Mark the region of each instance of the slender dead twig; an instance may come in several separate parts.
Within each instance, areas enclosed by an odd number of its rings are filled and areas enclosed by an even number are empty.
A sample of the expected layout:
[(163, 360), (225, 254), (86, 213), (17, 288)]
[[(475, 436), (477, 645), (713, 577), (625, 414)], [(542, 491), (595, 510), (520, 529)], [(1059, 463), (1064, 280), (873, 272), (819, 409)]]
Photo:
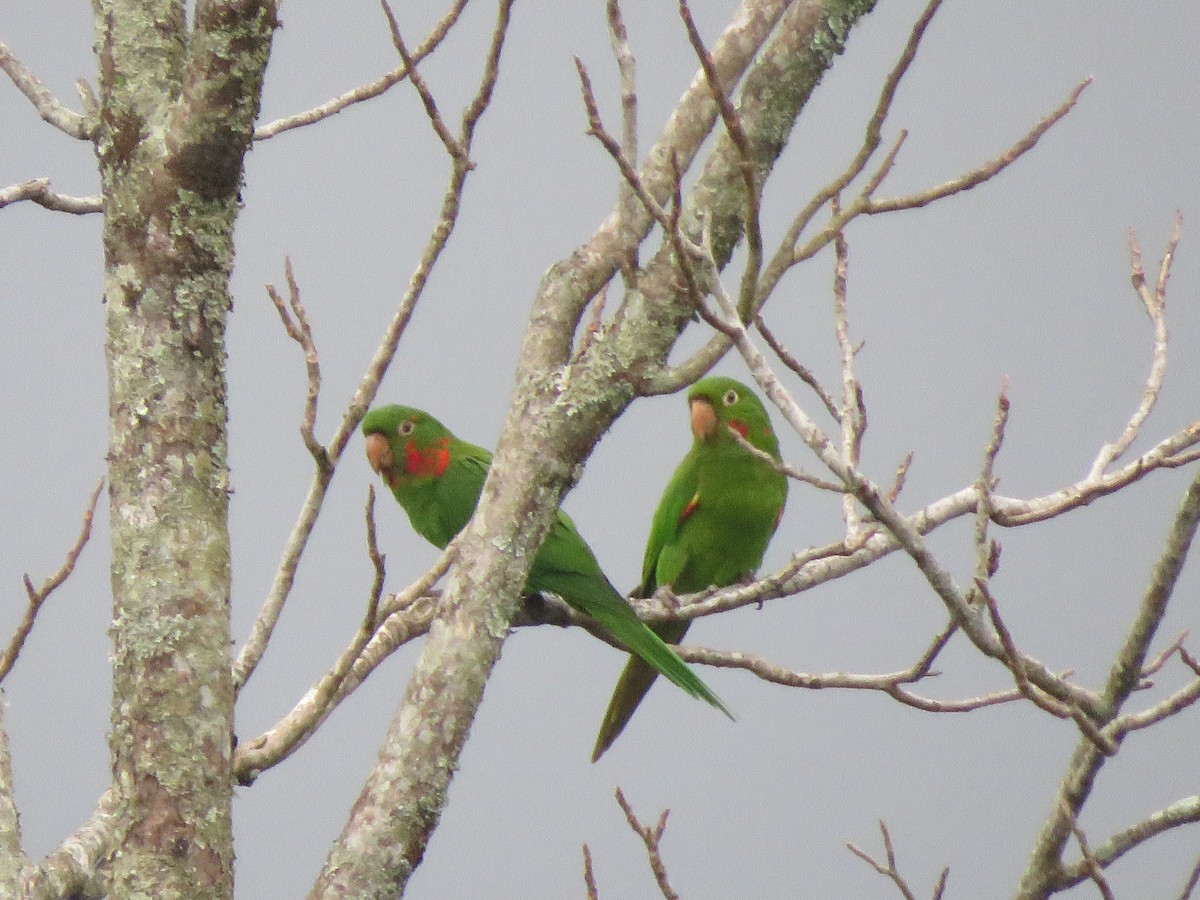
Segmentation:
[(418, 94), (433, 128), (446, 150), (453, 158), (458, 159), (465, 157), (465, 150), (451, 132), (440, 114), (435, 100), (423, 77), (416, 68), (416, 64), (403, 39), (393, 12), (387, 0), (379, 0), (387, 18), (394, 46), (408, 72), (409, 80)]
[[(587, 134), (596, 138), (615, 163), (622, 178), (622, 182), (633, 194), (646, 212), (664, 229), (670, 229), (671, 216), (651, 194), (635, 167), (634, 161), (626, 156), (621, 144), (604, 126), (589, 74), (582, 60), (576, 57), (575, 64), (580, 81), (582, 97), (588, 122)], [(618, 222), (622, 222), (629, 213), (629, 205), (618, 203)]]
[(320, 361), (307, 312), (301, 300), (299, 288), (295, 278), (290, 258), (285, 258), (285, 276), (287, 281), (289, 296), (286, 304), (273, 284), (266, 285), (266, 290), (279, 315), (286, 332), (303, 349), (307, 379), (307, 391), (304, 412), (300, 428), (301, 435), (304, 443), (319, 469), (328, 469), (330, 465), (329, 453), (315, 437), (315, 424), (321, 384)]
[(1092, 852), (1084, 832), (1070, 808), (1063, 803), (1063, 813), (1069, 820), (1071, 829), (1079, 846), (1085, 871), (1088, 877), (1096, 886), (1104, 900), (1114, 900), (1114, 896), (1105, 876), (1102, 865)]
[(1091, 740), (1104, 756), (1113, 756), (1117, 751), (1117, 744), (1099, 729), (1091, 717), (1076, 704), (1048, 696), (1032, 683), (1022, 662), (1022, 655), (1017, 649), (1010, 632), (1000, 616), (997, 602), (986, 581), (976, 580), (975, 585), (979, 594), (985, 601), (991, 621), (1004, 652), (1004, 663), (1013, 675), (1017, 687), (1024, 696), (1040, 708), (1059, 718), (1071, 718), (1076, 722), (1084, 736)]
[(1153, 327), (1153, 338), (1150, 370), (1143, 388), (1141, 400), (1118, 439), (1102, 447), (1089, 473), (1089, 477), (1099, 477), (1110, 464), (1124, 454), (1137, 436), (1156, 403), (1165, 378), (1167, 358), (1168, 331), (1166, 320), (1166, 289), (1172, 263), (1180, 238), (1182, 215), (1177, 212), (1167, 246), (1161, 261), (1158, 278), (1153, 293), (1147, 284), (1140, 247), (1133, 229), (1128, 232), (1131, 262), (1131, 283)]
[(12, 669), (25, 642), (32, 629), (38, 613), (46, 600), (72, 573), (82, 552), (90, 537), (94, 514), (103, 485), (102, 477), (92, 491), (88, 505), (84, 513), (80, 532), (76, 540), (67, 553), (63, 563), (58, 570), (47, 578), (39, 588), (35, 588), (28, 574), (22, 576), (27, 598), (27, 604), (25, 612), (0, 660), (0, 683), (4, 680)]
[(1186, 882), (1179, 896), (1178, 900), (1190, 900), (1193, 892), (1200, 880), (1200, 858), (1194, 865)]
[(732, 85), (721, 85), (714, 61), (700, 35), (686, 0), (679, 0), (679, 13), (684, 23), (689, 41), (697, 57), (726, 130), (737, 151), (738, 171), (743, 183), (745, 212), (742, 218), (747, 250), (747, 258), (742, 277), (738, 305), (739, 313), (744, 321), (748, 321), (758, 308), (756, 288), (763, 261), (763, 242), (760, 217), (761, 211), (760, 184), (750, 142), (740, 114), (729, 96)]
[[(880, 820), (879, 824), (886, 856), (886, 863), (880, 863), (869, 854), (852, 843), (845, 844), (851, 852), (871, 866), (880, 874), (890, 879), (906, 900), (916, 900), (915, 895), (897, 868), (895, 853), (885, 821)], [(941, 872), (932, 894), (933, 900), (939, 900), (943, 895), (950, 868), (946, 867)]]
[(896, 503), (905, 484), (907, 475), (914, 458), (914, 453), (910, 450), (897, 466), (893, 479), (893, 483), (887, 494), (887, 499), (889, 503), (894, 504)]
[(584, 880), (587, 900), (599, 900), (599, 895), (597, 886), (594, 875), (591, 853), (586, 842), (582, 847), (584, 866)]
[(964, 175), (922, 192), (884, 200), (870, 200), (864, 211), (871, 215), (888, 212), (920, 208), (933, 202), (973, 188), (994, 177), (1032, 149), (1048, 131), (1073, 109), (1083, 92), (1093, 80), (1089, 77), (1077, 84), (1062, 104), (1038, 122), (1033, 128), (1001, 155)]
[[(606, 0), (606, 15), (609, 27), (610, 40), (620, 79), (622, 122), (622, 129), (620, 149), (621, 157), (636, 166), (638, 158), (636, 60), (631, 48), (619, 0)], [(637, 192), (629, 181), (623, 178), (619, 182), (616, 226), (618, 231), (623, 231), (628, 223), (634, 223), (638, 201)], [(639, 260), (639, 245), (633, 244), (621, 266), (623, 279), (627, 288), (634, 287)], [(591, 102), (595, 108), (594, 96)]]
[[(409, 72), (407, 65), (401, 65), (372, 82), (357, 87), (314, 108), (262, 125), (255, 129), (254, 141), (265, 141), (286, 131), (316, 123), (339, 113), (351, 106), (379, 96), (406, 78)], [(450, 9), (434, 27), (428, 36), (410, 55), (414, 65), (429, 56), (442, 43), (463, 12), (469, 0), (457, 0)]]
[(385, 603), (382, 594), (384, 579), (384, 556), (379, 553), (375, 536), (373, 487), (369, 490), (366, 514), (368, 555), (373, 567), (374, 577), (366, 608), (358, 629), (332, 668), (313, 685), (283, 718), (261, 735), (241, 743), (235, 752), (234, 773), (239, 784), (249, 784), (263, 771), (277, 764), (299, 749), (345, 698), (403, 643), (427, 632), (433, 620), (436, 605), (429, 593), (431, 587), (445, 572), (456, 555), (457, 541), (452, 541), (434, 564), (422, 577)]
[(749, 453), (767, 463), (776, 471), (794, 480), (802, 482), (822, 490), (840, 494), (846, 494), (844, 486), (831, 481), (814, 476), (802, 470), (777, 460), (769, 454), (754, 446), (731, 426), (729, 432), (734, 441)]
[(643, 841), (652, 873), (664, 900), (679, 900), (679, 896), (670, 885), (668, 874), (661, 856), (660, 847), (670, 810), (664, 809), (654, 827), (644, 826), (640, 823), (620, 788), (616, 788), (615, 795), (630, 827)]
[[(941, 0), (930, 0), (911, 30), (909, 39), (883, 85), (876, 108), (866, 126), (863, 142), (855, 156), (839, 175), (817, 193), (795, 217), (778, 250), (765, 270), (758, 289), (761, 298), (769, 296), (785, 272), (794, 264), (795, 249), (801, 236), (818, 212), (835, 196), (839, 195), (865, 170), (868, 163), (882, 142), (882, 130), (903, 78), (915, 59), (922, 39), (941, 4)], [(833, 230), (825, 229), (830, 237), (845, 226), (844, 221)]]
[(758, 313), (754, 320), (755, 326), (771, 349), (786, 367), (795, 373), (813, 390), (833, 419), (840, 423), (842, 414), (831, 394), (823, 386), (812, 372), (790, 353), (765, 322), (762, 315)]
[(65, 134), (79, 140), (91, 140), (95, 120), (74, 112), (61, 103), (36, 75), (0, 41), (0, 68), (33, 105), (42, 119)]

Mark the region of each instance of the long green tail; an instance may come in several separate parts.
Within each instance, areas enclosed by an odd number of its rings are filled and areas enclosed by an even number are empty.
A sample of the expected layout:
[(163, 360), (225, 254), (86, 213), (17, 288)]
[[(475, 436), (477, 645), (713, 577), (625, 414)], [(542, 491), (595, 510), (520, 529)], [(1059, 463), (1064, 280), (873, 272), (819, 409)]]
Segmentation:
[[(660, 671), (670, 676), (667, 672), (648, 663), (644, 658), (644, 654), (637, 654), (630, 659), (621, 673), (599, 729), (592, 757), (593, 762), (597, 761), (623, 731), (656, 679)], [(646, 629), (664, 645), (663, 649), (674, 659), (682, 663), (664, 642), (678, 644), (687, 632), (690, 621), (658, 623)], [(702, 696), (730, 716), (729, 712), (719, 700), (691, 691), (687, 685), (679, 684), (682, 688), (697, 696)], [(691, 669), (686, 669), (689, 675), (695, 676)]]
[[(560, 596), (570, 605), (594, 619), (633, 655), (626, 669), (627, 674), (636, 664), (645, 670), (645, 686), (626, 712), (616, 714), (620, 722), (605, 740), (607, 717), (593, 756), (594, 762), (620, 731), (658, 672), (689, 694), (705, 701), (733, 720), (733, 715), (721, 700), (704, 682), (664, 641), (662, 637), (639, 619), (626, 600), (597, 569), (591, 573), (541, 568), (535, 566), (527, 587), (534, 590), (547, 590)], [(654, 627), (667, 635), (683, 634), (690, 623), (660, 623)]]

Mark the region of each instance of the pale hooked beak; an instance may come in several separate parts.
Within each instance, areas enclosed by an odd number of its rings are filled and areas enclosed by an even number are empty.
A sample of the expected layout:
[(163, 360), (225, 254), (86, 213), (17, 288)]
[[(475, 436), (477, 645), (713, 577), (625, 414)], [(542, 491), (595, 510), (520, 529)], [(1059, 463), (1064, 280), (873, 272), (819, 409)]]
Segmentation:
[(690, 407), (691, 429), (695, 438), (702, 441), (711, 438), (717, 427), (717, 416), (710, 401), (703, 397), (696, 397), (690, 401)]
[(383, 434), (374, 433), (367, 436), (366, 441), (366, 454), (370, 467), (377, 473), (381, 473), (386, 469), (390, 470), (394, 465), (395, 460), (388, 440)]

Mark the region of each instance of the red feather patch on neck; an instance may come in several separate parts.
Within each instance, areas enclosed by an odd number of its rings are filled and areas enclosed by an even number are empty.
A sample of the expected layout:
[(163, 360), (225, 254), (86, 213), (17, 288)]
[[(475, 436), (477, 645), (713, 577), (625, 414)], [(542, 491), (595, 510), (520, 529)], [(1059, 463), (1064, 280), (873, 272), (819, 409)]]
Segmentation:
[(420, 477), (437, 477), (442, 475), (449, 462), (448, 438), (441, 438), (434, 447), (417, 448), (411, 440), (405, 444), (405, 470), (408, 475)]
[(736, 420), (732, 420), (728, 422), (728, 427), (737, 432), (742, 438), (746, 439), (748, 436), (748, 427), (743, 422)]

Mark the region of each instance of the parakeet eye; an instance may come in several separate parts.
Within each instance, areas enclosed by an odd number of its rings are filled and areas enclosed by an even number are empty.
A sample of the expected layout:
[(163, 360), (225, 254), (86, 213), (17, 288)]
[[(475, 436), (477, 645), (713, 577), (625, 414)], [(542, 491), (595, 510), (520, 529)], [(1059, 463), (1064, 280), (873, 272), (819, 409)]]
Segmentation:
[(400, 436), (407, 436), (412, 434), (415, 429), (415, 422), (410, 419), (401, 422), (396, 430)]
[(739, 395), (736, 390), (730, 388), (723, 396), (723, 401), (726, 406), (733, 406), (739, 401)]

